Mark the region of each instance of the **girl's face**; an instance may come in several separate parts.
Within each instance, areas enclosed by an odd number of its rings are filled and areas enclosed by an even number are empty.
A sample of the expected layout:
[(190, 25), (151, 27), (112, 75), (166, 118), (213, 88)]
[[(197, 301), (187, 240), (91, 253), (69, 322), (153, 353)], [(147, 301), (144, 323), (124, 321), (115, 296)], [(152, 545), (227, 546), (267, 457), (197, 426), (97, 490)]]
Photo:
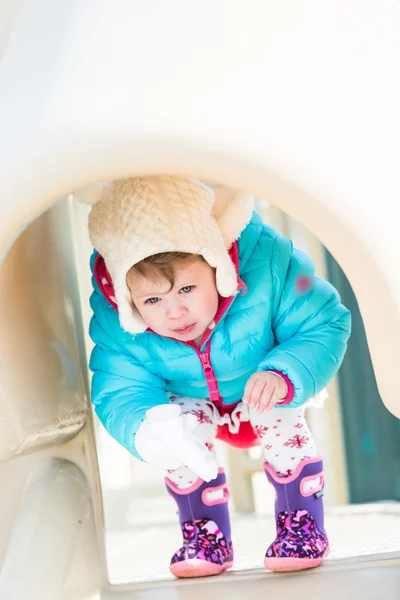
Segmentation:
[(165, 279), (161, 278), (155, 281), (136, 273), (129, 286), (132, 300), (147, 326), (160, 335), (186, 342), (191, 341), (199, 342), (204, 332), (213, 321), (217, 311), (219, 298), (215, 282), (215, 273), (209, 264), (199, 259), (194, 259), (193, 261), (176, 267), (175, 285), (171, 290), (169, 282)]

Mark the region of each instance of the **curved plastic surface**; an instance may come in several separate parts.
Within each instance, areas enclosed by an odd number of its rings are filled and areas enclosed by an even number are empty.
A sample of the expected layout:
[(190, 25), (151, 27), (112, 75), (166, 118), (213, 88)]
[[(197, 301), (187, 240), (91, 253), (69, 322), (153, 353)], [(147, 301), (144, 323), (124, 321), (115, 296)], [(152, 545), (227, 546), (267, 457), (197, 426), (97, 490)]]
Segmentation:
[[(394, 0), (281, 0), (251, 0), (245, 3), (228, 0), (205, 0), (199, 5), (183, 0), (136, 2), (129, 0), (69, 0), (9, 0), (0, 6), (0, 264), (0, 277), (17, 292), (22, 280), (13, 280), (12, 260), (25, 250), (22, 237), (12, 249), (13, 243), (27, 226), (63, 196), (93, 182), (136, 174), (157, 173), (188, 174), (242, 188), (264, 197), (308, 227), (334, 255), (346, 273), (357, 296), (364, 321), (378, 385), (384, 403), (391, 412), (400, 417), (400, 402), (395, 379), (400, 362), (400, 266), (399, 205), (400, 189), (400, 88), (397, 65), (400, 52), (400, 4)], [(1, 383), (7, 382), (0, 418), (13, 424), (12, 441), (3, 444), (3, 459), (16, 452), (11, 442), (22, 451), (34, 449), (27, 424), (14, 418), (26, 403), (23, 377), (17, 378), (16, 348), (6, 306), (2, 313), (0, 348)], [(45, 339), (34, 315), (27, 319), (27, 336), (34, 341), (30, 349), (65, 373), (65, 356), (49, 344), (63, 323), (68, 357), (77, 351), (72, 336), (71, 303), (63, 305), (59, 318), (40, 307), (40, 317), (46, 317)], [(35, 398), (43, 425), (48, 425), (52, 444), (65, 442), (57, 430), (59, 413), (50, 398), (61, 390), (57, 376), (48, 382), (33, 372), (27, 396)], [(75, 387), (65, 393), (72, 410), (83, 415), (78, 379), (72, 376)], [(4, 286), (1, 298), (21, 298)], [(43, 389), (48, 403), (41, 416), (40, 397)], [(47, 248), (57, 248), (57, 239), (44, 238)], [(60, 271), (53, 274), (63, 287), (67, 280)], [(91, 465), (96, 479), (95, 460)], [(53, 231), (63, 231), (59, 223)]]

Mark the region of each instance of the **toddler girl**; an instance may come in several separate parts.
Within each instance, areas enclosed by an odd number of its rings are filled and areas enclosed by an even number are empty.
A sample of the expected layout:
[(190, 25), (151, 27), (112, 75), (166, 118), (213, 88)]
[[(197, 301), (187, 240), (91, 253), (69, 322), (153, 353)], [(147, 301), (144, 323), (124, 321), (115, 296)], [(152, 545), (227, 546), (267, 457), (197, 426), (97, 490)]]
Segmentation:
[(166, 488), (177, 504), (184, 542), (172, 557), (170, 569), (177, 578), (219, 574), (234, 563), (228, 507), (229, 492), (222, 467), (218, 465), (212, 444), (216, 437), (242, 449), (261, 443), (265, 459), (265, 475), (276, 490), (275, 510), (277, 535), (266, 551), (265, 568), (276, 571), (298, 570), (318, 566), (330, 550), (324, 526), (322, 464), (304, 416), (304, 404), (328, 384), (342, 362), (350, 329), (350, 316), (332, 285), (315, 276), (312, 261), (254, 213), (253, 196), (239, 193), (229, 198), (192, 178), (164, 176), (133, 178), (109, 184), (102, 189), (89, 215), (89, 233), (96, 250), (92, 258), (93, 281), (91, 335), (95, 345), (89, 366), (93, 370), (92, 397), (96, 413), (110, 434), (137, 458), (166, 468)]

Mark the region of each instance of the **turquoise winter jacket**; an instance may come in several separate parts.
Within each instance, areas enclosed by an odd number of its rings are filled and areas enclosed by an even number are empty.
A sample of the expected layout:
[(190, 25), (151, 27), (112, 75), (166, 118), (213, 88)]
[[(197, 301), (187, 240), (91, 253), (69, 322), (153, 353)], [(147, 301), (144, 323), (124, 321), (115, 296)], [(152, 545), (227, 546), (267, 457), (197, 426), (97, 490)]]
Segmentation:
[[(327, 282), (315, 276), (313, 263), (305, 253), (294, 248), (291, 241), (263, 223), (259, 215), (254, 213), (251, 221), (242, 233), (238, 242), (239, 276), (247, 287), (245, 295), (237, 295), (211, 334), (210, 357), (224, 406), (241, 401), (247, 379), (256, 371), (276, 370), (286, 375), (294, 385), (294, 396), (290, 404), (282, 405), (282, 409), (299, 406), (320, 391), (329, 383), (341, 364), (350, 332), (350, 313), (341, 303), (337, 291)], [(93, 277), (94, 292), (91, 297), (92, 317), (90, 327), (90, 334), (95, 344), (90, 361), (90, 368), (93, 372), (92, 397), (96, 413), (109, 433), (131, 453), (140, 458), (135, 449), (135, 434), (149, 407), (170, 402), (166, 392), (197, 398), (208, 398), (209, 394), (202, 365), (197, 351), (189, 345), (148, 332), (134, 336), (121, 328), (117, 312), (108, 302)], [(95, 253), (92, 258), (92, 271), (94, 266)], [(205, 342), (200, 351), (205, 352)]]

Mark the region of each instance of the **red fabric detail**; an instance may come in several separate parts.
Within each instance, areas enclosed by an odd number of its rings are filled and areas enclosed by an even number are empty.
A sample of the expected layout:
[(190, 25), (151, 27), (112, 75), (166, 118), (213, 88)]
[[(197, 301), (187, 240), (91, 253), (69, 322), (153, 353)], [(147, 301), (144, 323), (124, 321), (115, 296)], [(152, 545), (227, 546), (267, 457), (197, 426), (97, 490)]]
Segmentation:
[[(250, 448), (258, 445), (261, 443), (250, 422), (240, 422), (238, 433), (234, 434), (229, 431), (228, 424), (221, 425), (217, 427), (216, 438), (234, 447), (244, 449)], [(218, 407), (218, 412), (222, 415), (227, 414), (231, 414), (237, 404)]]
[(306, 445), (309, 440), (309, 437), (305, 436), (301, 436), (297, 434), (291, 438), (284, 443), (284, 446), (294, 448), (301, 448), (305, 445)]
[(253, 428), (259, 438), (263, 437), (268, 431), (269, 429), (269, 427), (263, 425), (257, 424), (259, 425), (255, 425)]
[(111, 298), (115, 298), (115, 293), (111, 277), (106, 267), (103, 257), (98, 253), (95, 259), (93, 273), (98, 286), (106, 299), (117, 312), (118, 308), (116, 302)]
[(203, 409), (199, 408), (197, 411), (197, 409), (185, 412), (184, 415), (191, 414), (195, 416), (196, 417), (199, 424), (212, 424), (213, 422)]
[(228, 253), (234, 265), (237, 275), (238, 273), (239, 265), (239, 261), (238, 244), (236, 240), (232, 245), (228, 251)]
[(288, 387), (288, 392), (286, 398), (278, 402), (276, 403), (280, 405), (285, 405), (290, 404), (293, 399), (294, 395), (294, 388), (293, 384), (289, 378), (283, 373), (279, 371), (275, 370), (273, 370), (269, 371), (277, 374), (283, 378), (286, 383)]

